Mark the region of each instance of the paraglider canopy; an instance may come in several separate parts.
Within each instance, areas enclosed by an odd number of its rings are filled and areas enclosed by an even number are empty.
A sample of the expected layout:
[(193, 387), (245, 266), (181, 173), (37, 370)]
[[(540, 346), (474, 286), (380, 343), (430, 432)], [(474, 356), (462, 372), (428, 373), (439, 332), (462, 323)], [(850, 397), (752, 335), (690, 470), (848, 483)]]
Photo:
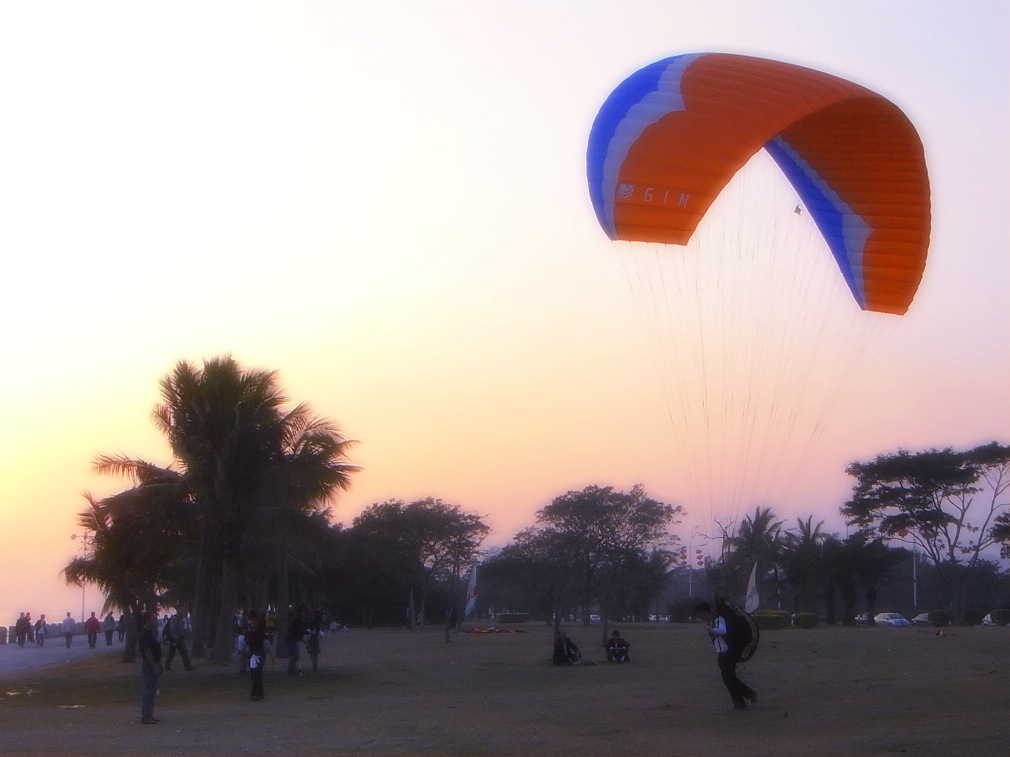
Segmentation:
[(862, 309), (895, 314), (905, 314), (916, 292), (924, 270), (930, 226), (928, 181), (921, 141), (907, 117), (893, 103), (866, 88), (821, 72), (780, 62), (730, 54), (704, 53), (673, 56), (644, 67), (620, 84), (602, 106), (591, 131), (587, 153), (587, 172), (592, 203), (604, 231), (613, 239), (686, 245), (719, 192), (754, 154), (764, 148), (782, 170), (825, 239), (854, 298)]

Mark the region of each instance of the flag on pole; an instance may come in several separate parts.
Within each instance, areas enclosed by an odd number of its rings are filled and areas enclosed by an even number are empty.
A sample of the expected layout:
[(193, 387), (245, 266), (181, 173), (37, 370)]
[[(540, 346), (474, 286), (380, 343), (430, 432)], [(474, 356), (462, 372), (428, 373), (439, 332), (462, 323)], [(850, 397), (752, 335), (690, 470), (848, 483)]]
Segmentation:
[(749, 613), (757, 611), (760, 606), (760, 599), (756, 575), (757, 563), (755, 563), (749, 579), (747, 591), (745, 598), (745, 605), (744, 609)]
[(464, 616), (469, 617), (473, 614), (476, 608), (476, 603), (479, 592), (477, 584), (477, 564), (474, 562), (470, 575), (465, 602), (465, 611)]

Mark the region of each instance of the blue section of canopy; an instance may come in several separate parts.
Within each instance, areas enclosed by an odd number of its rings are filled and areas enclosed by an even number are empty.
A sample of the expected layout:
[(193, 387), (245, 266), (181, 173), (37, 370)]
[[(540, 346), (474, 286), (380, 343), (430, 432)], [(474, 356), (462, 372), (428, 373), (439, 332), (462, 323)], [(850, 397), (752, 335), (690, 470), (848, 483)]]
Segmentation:
[(647, 96), (659, 89), (659, 83), (669, 64), (682, 56), (675, 56), (651, 64), (633, 74), (614, 90), (602, 106), (592, 128), (587, 151), (587, 175), (591, 199), (598, 218), (603, 221), (605, 216), (603, 187), (604, 179), (604, 167), (608, 149), (620, 124), (628, 114), (630, 110)]
[[(842, 202), (826, 195), (824, 183), (790, 146), (779, 137), (775, 137), (764, 146), (799, 195), (803, 205), (811, 215), (832, 253), (847, 284), (861, 308), (866, 309), (866, 298), (862, 283), (862, 244), (865, 240), (865, 235), (860, 239), (847, 238), (846, 229), (854, 225), (864, 226), (863, 222)], [(859, 276), (854, 270), (854, 261), (859, 269)]]

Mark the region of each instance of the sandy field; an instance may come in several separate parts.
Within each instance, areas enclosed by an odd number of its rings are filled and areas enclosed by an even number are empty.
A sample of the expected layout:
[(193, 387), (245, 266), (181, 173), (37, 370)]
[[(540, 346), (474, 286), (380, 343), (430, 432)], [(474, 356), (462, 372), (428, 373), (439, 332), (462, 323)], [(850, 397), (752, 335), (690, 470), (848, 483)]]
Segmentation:
[(122, 647), (64, 650), (41, 666), (26, 667), (23, 659), (41, 650), (0, 647), (0, 754), (19, 755), (618, 755), (1010, 755), (1009, 686), (1010, 628), (949, 628), (945, 636), (924, 628), (824, 628), (765, 631), (757, 655), (740, 673), (759, 693), (759, 704), (745, 712), (734, 711), (718, 677), (713, 650), (700, 626), (657, 623), (619, 626), (632, 645), (632, 663), (620, 666), (605, 662), (599, 625), (566, 627), (590, 664), (561, 669), (550, 664), (551, 630), (542, 624), (524, 624), (514, 633), (455, 633), (447, 644), (440, 628), (360, 630), (324, 639), (319, 671), (314, 674), (304, 653), (302, 675), (288, 676), (283, 659), (266, 666), (264, 702), (249, 702), (249, 679), (232, 668), (196, 662), (197, 670), (185, 673), (178, 664), (163, 678), (154, 725), (139, 724), (139, 665), (118, 662)]

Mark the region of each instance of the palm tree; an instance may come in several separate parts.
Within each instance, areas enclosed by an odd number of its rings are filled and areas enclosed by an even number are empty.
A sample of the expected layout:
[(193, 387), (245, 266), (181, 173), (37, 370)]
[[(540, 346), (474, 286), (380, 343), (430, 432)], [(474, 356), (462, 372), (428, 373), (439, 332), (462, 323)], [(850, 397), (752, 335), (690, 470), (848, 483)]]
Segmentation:
[(896, 568), (908, 555), (907, 550), (888, 548), (881, 538), (870, 539), (866, 532), (859, 531), (841, 541), (835, 538), (828, 539), (825, 544), (825, 562), (829, 571), (827, 579), (841, 590), (843, 610), (842, 625), (853, 625), (855, 621), (855, 607), (860, 586), (864, 589), (868, 608), (868, 621), (872, 625), (877, 593), (876, 587), (879, 582), (893, 575)]
[(772, 570), (776, 576), (776, 592), (778, 587), (778, 568), (779, 556), (783, 545), (782, 534), (783, 521), (777, 520), (771, 508), (756, 507), (754, 515), (745, 517), (741, 523), (735, 536), (730, 539), (732, 553), (730, 562), (738, 583), (742, 586), (753, 565), (757, 564), (759, 574)]
[[(272, 373), (244, 374), (235, 362), (227, 358), (205, 361), (202, 371), (181, 360), (171, 375), (161, 381), (163, 404), (156, 407), (154, 414), (157, 423), (168, 437), (173, 453), (182, 466), (189, 486), (198, 504), (199, 558), (194, 605), (194, 656), (203, 654), (205, 641), (214, 638), (215, 627), (220, 630), (217, 657), (223, 660), (226, 631), (231, 626), (237, 582), (236, 570), (251, 492), (250, 482), (262, 460), (261, 442), (256, 432), (270, 430), (283, 398), (275, 391)], [(216, 588), (215, 597), (205, 590), (212, 581)]]
[(859, 568), (860, 579), (866, 596), (868, 619), (871, 623), (876, 610), (877, 584), (893, 576), (898, 566), (910, 556), (908, 550), (888, 547), (881, 538), (877, 538), (863, 544)]
[(135, 641), (140, 615), (143, 609), (156, 607), (165, 602), (164, 587), (180, 582), (180, 542), (185, 538), (178, 524), (186, 521), (178, 515), (188, 507), (180, 474), (143, 461), (119, 457), (102, 456), (94, 463), (99, 472), (125, 472), (136, 480), (134, 487), (101, 500), (84, 493), (89, 507), (78, 515), (78, 525), (91, 532), (93, 548), (91, 554), (72, 559), (63, 570), (67, 582), (77, 586), (87, 581), (97, 584), (107, 596), (102, 614), (116, 607), (135, 621), (127, 624), (127, 640), (122, 661), (132, 661), (135, 656)]
[[(272, 469), (264, 472), (263, 481), (264, 491), (263, 503), (257, 512), (258, 533), (263, 534), (263, 540), (272, 545), (278, 587), (277, 606), (283, 609), (289, 607), (290, 569), (293, 565), (312, 574), (309, 562), (320, 563), (319, 556), (314, 547), (321, 523), (312, 516), (329, 514), (324, 505), (336, 491), (349, 488), (352, 473), (359, 470), (358, 466), (344, 462), (348, 448), (353, 443), (344, 439), (333, 424), (321, 418), (311, 416), (308, 405), (300, 404), (280, 420), (281, 437), (279, 455)], [(287, 613), (279, 612), (277, 636), (282, 637), (287, 630)], [(287, 651), (279, 645), (282, 655)]]
[(842, 604), (842, 625), (846, 626), (855, 625), (855, 606), (858, 594), (859, 568), (859, 551), (862, 545), (858, 535), (854, 535), (858, 541), (853, 541), (853, 536), (847, 537), (844, 541), (834, 536), (828, 537), (825, 541), (823, 551), (827, 576), (824, 584), (825, 600), (828, 624), (833, 624), (835, 617), (835, 600), (836, 590), (840, 593)]
[(824, 559), (823, 546), (826, 536), (822, 531), (823, 521), (813, 526), (811, 515), (805, 521), (798, 518), (796, 531), (785, 531), (780, 560), (784, 574), (793, 591), (793, 612), (811, 608), (816, 604), (818, 595), (822, 589), (827, 572)]
[[(233, 615), (243, 576), (243, 558), (271, 524), (285, 523), (284, 510), (307, 511), (319, 507), (337, 489), (346, 488), (356, 467), (343, 461), (349, 444), (331, 424), (310, 417), (307, 406), (300, 405), (286, 415), (280, 410), (287, 399), (279, 392), (274, 372), (242, 370), (230, 357), (204, 361), (202, 372), (183, 360), (161, 383), (163, 403), (155, 409), (155, 418), (167, 436), (197, 505), (199, 529), (199, 557), (194, 605), (194, 655), (202, 653), (205, 642), (213, 638), (212, 660), (226, 662), (232, 657)], [(207, 585), (217, 586), (213, 596), (206, 592)]]

